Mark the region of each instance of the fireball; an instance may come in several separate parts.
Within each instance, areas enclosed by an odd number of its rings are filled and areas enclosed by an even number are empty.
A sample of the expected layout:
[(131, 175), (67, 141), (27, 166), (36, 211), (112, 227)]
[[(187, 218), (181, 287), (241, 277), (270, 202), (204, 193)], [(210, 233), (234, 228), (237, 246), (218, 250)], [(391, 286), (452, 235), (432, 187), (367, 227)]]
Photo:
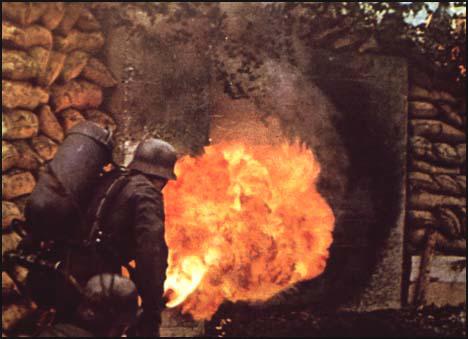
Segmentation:
[(254, 145), (241, 142), (222, 142), (205, 148), (205, 153), (199, 157), (185, 157), (179, 160), (176, 167), (177, 181), (170, 182), (164, 190), (166, 205), (166, 239), (169, 249), (167, 276), (165, 287), (168, 307), (180, 306), (183, 313), (190, 313), (194, 319), (210, 319), (223, 301), (264, 301), (298, 281), (311, 279), (321, 274), (325, 268), (334, 225), (334, 216), (330, 207), (316, 189), (316, 182), (321, 169), (311, 150), (296, 142), (273, 145)]

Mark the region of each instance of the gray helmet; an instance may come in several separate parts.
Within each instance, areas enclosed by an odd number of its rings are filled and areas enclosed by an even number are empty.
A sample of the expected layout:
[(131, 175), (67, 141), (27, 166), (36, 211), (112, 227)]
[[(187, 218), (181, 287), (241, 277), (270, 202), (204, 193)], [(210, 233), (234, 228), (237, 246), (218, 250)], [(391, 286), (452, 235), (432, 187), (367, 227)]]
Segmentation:
[(151, 138), (143, 141), (139, 144), (135, 152), (134, 158), (128, 167), (139, 171), (148, 175), (161, 177), (167, 179), (171, 179), (175, 180), (176, 176), (174, 172), (174, 167), (177, 160), (177, 156), (175, 148), (168, 143), (159, 139)]
[(84, 297), (77, 310), (78, 323), (84, 328), (94, 333), (108, 333), (113, 330), (119, 331), (135, 320), (138, 312), (138, 294), (136, 286), (131, 280), (115, 274), (104, 273), (92, 277), (87, 283), (84, 290)]

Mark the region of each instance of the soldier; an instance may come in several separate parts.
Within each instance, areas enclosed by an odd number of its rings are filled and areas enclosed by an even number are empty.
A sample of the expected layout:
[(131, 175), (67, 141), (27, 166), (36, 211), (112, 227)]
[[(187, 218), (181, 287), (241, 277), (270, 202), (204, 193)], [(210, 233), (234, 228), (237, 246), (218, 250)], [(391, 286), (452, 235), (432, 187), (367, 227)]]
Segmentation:
[(38, 337), (117, 337), (122, 336), (128, 326), (136, 319), (138, 310), (137, 291), (133, 282), (120, 276), (111, 274), (103, 274), (92, 277), (85, 286), (83, 299), (70, 323), (59, 323), (43, 330)]
[[(86, 275), (97, 272), (120, 272), (121, 266), (134, 259), (136, 263), (136, 269), (131, 271), (131, 277), (135, 282), (142, 300), (143, 312), (136, 327), (136, 336), (159, 336), (160, 314), (164, 307), (163, 296), (163, 287), (167, 265), (168, 250), (164, 236), (164, 208), (162, 190), (168, 181), (177, 179), (173, 169), (177, 158), (175, 149), (168, 143), (158, 139), (151, 138), (141, 142), (137, 148), (133, 159), (126, 170), (117, 169), (104, 176), (100, 182), (88, 213), (88, 225), (93, 225), (94, 229), (84, 232), (91, 235), (90, 241), (96, 243), (98, 251), (97, 260), (93, 262), (94, 270)], [(82, 267), (82, 257), (80, 261), (76, 267)], [(73, 258), (71, 264), (71, 271), (75, 272), (73, 265)], [(86, 265), (89, 269), (90, 262), (85, 260)]]
[[(108, 137), (93, 125), (83, 125), (69, 137), (67, 146), (61, 149), (62, 157), (58, 157), (50, 168), (50, 174), (41, 181), (43, 190), (39, 190), (29, 206), (28, 220), (32, 224), (29, 229), (32, 239), (29, 253), (39, 252), (38, 258), (46, 260), (53, 269), (35, 269), (30, 271), (27, 284), (31, 294), (42, 308), (52, 308), (57, 310), (57, 322), (69, 323), (80, 300), (77, 290), (95, 275), (104, 273), (121, 274), (121, 266), (127, 266), (141, 296), (143, 312), (135, 329), (135, 334), (139, 336), (158, 336), (161, 312), (164, 306), (163, 297), (163, 287), (167, 265), (168, 250), (164, 236), (164, 208), (162, 190), (169, 180), (175, 180), (174, 168), (177, 158), (175, 149), (167, 142), (152, 138), (142, 141), (137, 148), (133, 159), (127, 168), (116, 167), (109, 172), (103, 173), (99, 179), (91, 181), (85, 178), (91, 177), (100, 160), (106, 158), (99, 155), (99, 151), (105, 149)], [(70, 171), (79, 176), (79, 184), (68, 177)], [(134, 259), (137, 269), (131, 269), (127, 264)], [(60, 208), (53, 208), (55, 202), (64, 200)], [(75, 213), (75, 210), (82, 210), (85, 205), (87, 213)], [(83, 190), (92, 194), (72, 194)], [(53, 217), (58, 210), (62, 218)], [(58, 184), (53, 180), (62, 178)], [(48, 224), (56, 227), (47, 229)], [(54, 235), (50, 242), (47, 237)], [(70, 276), (74, 279), (62, 279)], [(84, 145), (89, 147), (83, 151)]]

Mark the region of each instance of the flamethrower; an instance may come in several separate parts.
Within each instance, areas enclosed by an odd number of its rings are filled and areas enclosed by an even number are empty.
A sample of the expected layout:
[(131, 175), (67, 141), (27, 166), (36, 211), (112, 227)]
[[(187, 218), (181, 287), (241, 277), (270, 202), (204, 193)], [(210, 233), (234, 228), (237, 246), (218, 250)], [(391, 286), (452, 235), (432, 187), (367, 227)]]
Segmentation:
[(32, 271), (39, 271), (54, 274), (58, 274), (64, 282), (75, 290), (78, 295), (83, 296), (83, 290), (81, 286), (74, 277), (65, 270), (63, 266), (63, 262), (59, 260), (46, 259), (51, 249), (47, 246), (42, 246), (31, 241), (23, 227), (23, 222), (18, 220), (13, 220), (8, 231), (17, 233), (23, 237), (23, 240), (15, 250), (5, 252), (3, 256), (3, 261), (2, 270), (8, 273), (15, 283), (20, 292), (29, 299), (33, 300), (27, 287), (21, 282), (16, 279), (16, 276), (13, 271), (16, 266), (22, 266)]
[[(6, 271), (7, 273), (11, 273), (10, 270), (17, 265), (25, 267), (31, 270), (39, 270), (58, 273), (63, 279), (67, 283), (75, 289), (82, 297), (83, 293), (81, 286), (74, 277), (63, 270), (61, 261), (50, 261), (42, 259), (40, 255), (32, 254), (26, 254), (19, 250), (6, 252), (3, 257), (5, 265), (2, 266), (2, 270)], [(19, 282), (14, 279), (15, 274), (10, 274), (15, 283), (22, 293), (28, 294), (25, 287)]]
[[(28, 283), (23, 283), (16, 278), (15, 269), (18, 265), (26, 268), (32, 272), (40, 272), (52, 277), (54, 276), (59, 278), (59, 280), (71, 288), (71, 292), (79, 298), (80, 303), (89, 300), (89, 292), (84, 291), (87, 287), (81, 285), (73, 275), (69, 273), (63, 260), (54, 259), (52, 254), (54, 251), (53, 244), (37, 244), (30, 240), (19, 221), (14, 221), (10, 227), (9, 232), (15, 232), (24, 236), (23, 240), (15, 250), (8, 251), (3, 254), (3, 260), (2, 271), (7, 272), (17, 287), (21, 295), (31, 302), (38, 302), (34, 296), (34, 292), (30, 290)], [(57, 321), (56, 314), (59, 311), (54, 307), (47, 307), (39, 309), (39, 319), (34, 333), (38, 334), (43, 330), (50, 327)], [(137, 325), (142, 314), (142, 310), (140, 307), (133, 318), (127, 325), (126, 332), (131, 333)], [(54, 279), (51, 281), (58, 281)]]

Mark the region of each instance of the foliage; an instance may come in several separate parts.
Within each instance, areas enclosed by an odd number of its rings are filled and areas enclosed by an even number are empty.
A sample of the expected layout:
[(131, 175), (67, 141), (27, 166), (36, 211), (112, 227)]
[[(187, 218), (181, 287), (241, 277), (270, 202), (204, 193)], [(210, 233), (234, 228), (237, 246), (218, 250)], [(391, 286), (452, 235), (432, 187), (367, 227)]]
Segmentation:
[[(369, 20), (382, 39), (382, 45), (390, 47), (394, 52), (401, 48), (401, 43), (408, 47), (407, 54), (416, 58), (425, 58), (431, 61), (436, 68), (448, 73), (459, 81), (466, 78), (466, 48), (465, 44), (466, 38), (466, 11), (453, 11), (467, 6), (465, 2), (440, 2), (435, 11), (426, 2), (415, 2), (403, 4), (396, 2), (366, 4), (369, 10), (366, 14), (367, 17), (374, 18)], [(422, 14), (419, 25), (406, 20), (409, 17), (415, 17), (417, 13)], [(382, 17), (380, 22), (374, 19)]]
[[(437, 72), (444, 73), (453, 79), (460, 81), (466, 79), (466, 2), (440, 2), (435, 7), (433, 3), (417, 2), (331, 2), (327, 3), (274, 4), (274, 6), (283, 7), (284, 13), (302, 13), (299, 18), (308, 36), (313, 35), (316, 30), (329, 26), (336, 25), (350, 27), (347, 31), (340, 32), (340, 34), (359, 34), (363, 36), (374, 36), (377, 40), (382, 52), (394, 55), (401, 55), (409, 58), (418, 63), (424, 59), (432, 64)], [(297, 11), (294, 7), (302, 7), (302, 11)]]

